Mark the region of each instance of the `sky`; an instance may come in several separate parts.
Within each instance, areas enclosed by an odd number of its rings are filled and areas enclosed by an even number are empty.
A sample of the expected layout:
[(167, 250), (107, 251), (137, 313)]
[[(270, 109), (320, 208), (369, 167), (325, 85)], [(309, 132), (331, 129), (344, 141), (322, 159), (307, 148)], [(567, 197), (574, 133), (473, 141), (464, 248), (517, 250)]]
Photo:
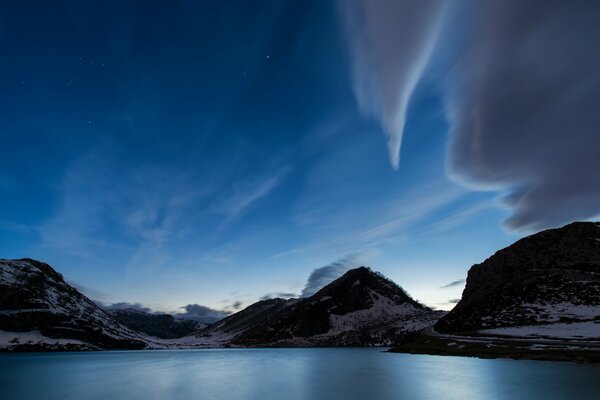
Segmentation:
[(364, 0), (240, 1), (21, 1), (0, 3), (0, 258), (35, 258), (49, 263), (85, 294), (106, 306), (139, 308), (213, 320), (264, 298), (307, 296), (353, 267), (368, 265), (401, 285), (418, 301), (435, 308), (450, 309), (460, 296), (468, 269), (523, 236), (578, 220), (596, 220), (600, 215), (600, 112), (599, 4), (591, 1), (506, 0), (501, 2)]

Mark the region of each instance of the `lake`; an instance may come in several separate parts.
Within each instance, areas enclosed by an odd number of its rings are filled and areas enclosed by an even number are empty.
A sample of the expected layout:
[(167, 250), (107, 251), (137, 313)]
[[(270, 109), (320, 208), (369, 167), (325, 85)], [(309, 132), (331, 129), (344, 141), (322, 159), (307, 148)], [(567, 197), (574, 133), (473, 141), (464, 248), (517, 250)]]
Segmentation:
[(73, 400), (98, 399), (165, 399), (170, 400), (193, 399), (220, 400), (297, 400), (462, 399), (530, 399), (600, 399), (600, 365), (537, 361), (489, 360), (470, 358), (383, 353), (380, 348), (315, 349), (224, 349), (202, 350), (116, 351), (99, 352), (0, 354), (0, 397), (4, 400), (16, 399)]

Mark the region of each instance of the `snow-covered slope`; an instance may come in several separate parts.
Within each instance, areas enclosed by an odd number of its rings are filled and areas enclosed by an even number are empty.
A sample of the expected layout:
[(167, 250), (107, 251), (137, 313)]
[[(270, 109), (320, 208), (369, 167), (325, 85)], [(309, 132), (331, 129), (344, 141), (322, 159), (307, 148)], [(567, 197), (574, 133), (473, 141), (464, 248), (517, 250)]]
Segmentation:
[(496, 336), (504, 336), (524, 338), (535, 339), (543, 338), (594, 341), (600, 342), (600, 319), (594, 321), (561, 323), (561, 322), (546, 324), (524, 326), (487, 329), (479, 331), (480, 334)]
[(600, 337), (600, 224), (578, 222), (556, 229), (544, 231), (520, 240), (470, 269), (462, 298), (455, 308), (436, 324), (436, 330), (445, 333), (469, 332), (480, 331), (480, 333), (548, 336), (557, 337), (561, 331), (568, 337), (577, 336), (576, 328), (582, 328), (582, 337)]
[(139, 349), (144, 348), (148, 345), (139, 335), (116, 321), (105, 311), (64, 281), (63, 277), (48, 265), (32, 259), (0, 260), (0, 350), (58, 350), (103, 349)]
[(368, 268), (362, 267), (350, 271), (309, 298), (285, 300), (276, 299), (259, 302), (236, 314), (200, 332), (196, 335), (199, 340), (217, 340), (224, 344), (236, 346), (345, 346), (388, 345), (402, 335), (423, 329), (434, 324), (444, 314), (432, 310), (416, 302), (394, 283)]

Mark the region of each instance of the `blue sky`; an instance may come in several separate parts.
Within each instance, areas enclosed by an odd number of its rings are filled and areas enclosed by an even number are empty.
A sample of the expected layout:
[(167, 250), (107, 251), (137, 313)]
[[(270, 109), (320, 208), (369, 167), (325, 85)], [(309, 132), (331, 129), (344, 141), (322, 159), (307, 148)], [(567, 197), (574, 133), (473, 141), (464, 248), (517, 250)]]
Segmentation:
[[(534, 181), (519, 180), (530, 175), (539, 178), (549, 161), (538, 156), (534, 166), (510, 157), (515, 147), (503, 146), (513, 171), (496, 160), (484, 166), (465, 156), (469, 136), (456, 131), (461, 125), (461, 106), (480, 93), (476, 90), (452, 91), (462, 83), (453, 73), (476, 47), (447, 19), (463, 17), (459, 9), (418, 12), (419, 30), (406, 27), (415, 49), (394, 41), (395, 25), (385, 32), (374, 32), (367, 44), (358, 42), (377, 20), (350, 21), (343, 15), (376, 15), (355, 2), (346, 5), (330, 1), (193, 2), (18, 2), (1, 5), (0, 152), (0, 257), (8, 258), (30, 257), (46, 261), (93, 298), (107, 303), (122, 302), (140, 303), (155, 310), (174, 311), (190, 303), (231, 311), (272, 293), (301, 293), (312, 270), (340, 260), (349, 267), (368, 264), (402, 285), (413, 297), (431, 306), (447, 308), (462, 292), (462, 284), (440, 289), (449, 282), (464, 279), (470, 266), (531, 231), (597, 215), (600, 210), (593, 204), (580, 214), (565, 212), (572, 200), (524, 209), (522, 199), (536, 199)], [(598, 192), (594, 182), (587, 181), (586, 205)], [(383, 1), (394, 12), (407, 12)], [(584, 133), (584, 144), (597, 136)], [(377, 41), (383, 33), (390, 40)]]

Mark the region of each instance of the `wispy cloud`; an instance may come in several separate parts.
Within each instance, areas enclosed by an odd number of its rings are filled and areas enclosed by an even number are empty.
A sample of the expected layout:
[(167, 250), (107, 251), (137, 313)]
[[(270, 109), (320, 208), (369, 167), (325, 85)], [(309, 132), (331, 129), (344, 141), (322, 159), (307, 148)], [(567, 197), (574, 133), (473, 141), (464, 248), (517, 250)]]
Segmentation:
[(123, 253), (147, 243), (159, 248), (167, 241), (173, 239), (190, 227), (192, 211), (206, 194), (201, 186), (196, 185), (192, 175), (184, 171), (146, 165), (131, 167), (124, 165), (113, 158), (103, 156), (97, 153), (91, 153), (74, 162), (67, 171), (63, 182), (59, 188), (61, 195), (56, 213), (37, 228), (42, 238), (42, 246), (84, 257), (93, 257), (104, 252)]
[(352, 58), (352, 75), (354, 92), (359, 106), (362, 111), (379, 119), (388, 139), (389, 158), (393, 168), (397, 169), (399, 165), (400, 150), (409, 100), (426, 66), (435, 41), (444, 2), (436, 0), (423, 0), (410, 2), (391, 0), (368, 0), (362, 1), (346, 0), (338, 2), (346, 27), (346, 32), (349, 39)]
[[(198, 238), (217, 237), (221, 234), (213, 226), (230, 224), (249, 211), (252, 206), (269, 195), (281, 182), (289, 171), (289, 167), (285, 166), (249, 179), (236, 176), (223, 179), (219, 172), (193, 165), (182, 167), (140, 163), (132, 166), (120, 160), (114, 152), (97, 149), (79, 158), (66, 169), (63, 181), (58, 186), (58, 204), (53, 214), (35, 228), (41, 237), (40, 248), (44, 251), (51, 251), (63, 257), (67, 255), (83, 258), (90, 262), (117, 263), (128, 267), (130, 273), (138, 273), (142, 270), (158, 272), (173, 263), (173, 258), (183, 246), (191, 247), (198, 261), (214, 254), (215, 250), (209, 248), (199, 255)], [(227, 248), (227, 242), (221, 242), (220, 247)]]
[(218, 203), (215, 209), (226, 215), (223, 225), (230, 224), (243, 215), (252, 205), (268, 195), (283, 179), (288, 173), (291, 168), (284, 166), (276, 171), (265, 176), (261, 176), (253, 180), (239, 183), (233, 188), (228, 196)]
[(13, 221), (0, 220), (0, 230), (22, 234), (23, 233), (28, 233), (35, 232), (35, 229), (28, 225), (12, 222)]
[(444, 289), (457, 287), (462, 286), (465, 284), (465, 279), (461, 279), (454, 281), (444, 285), (440, 286), (440, 289)]
[[(276, 259), (293, 255), (312, 253), (321, 251), (347, 253), (359, 250), (375, 249), (380, 245), (386, 243), (396, 243), (410, 237), (419, 228), (419, 224), (433, 214), (456, 201), (464, 195), (464, 191), (458, 188), (439, 183), (432, 183), (423, 185), (396, 197), (393, 201), (378, 205), (370, 210), (364, 210), (361, 215), (354, 209), (345, 210), (341, 207), (337, 214), (327, 215), (328, 223), (321, 230), (317, 229), (311, 241), (301, 246), (275, 254), (271, 258)], [(331, 226), (337, 226), (335, 230), (328, 229)]]
[(285, 299), (297, 297), (299, 296), (295, 293), (283, 292), (272, 292), (264, 295), (259, 299), (262, 300), (267, 300), (277, 298), (283, 298)]
[(441, 310), (448, 311), (452, 309), (461, 299), (457, 298), (453, 299), (450, 299), (446, 301), (438, 303), (437, 303), (433, 306), (430, 305), (431, 308), (435, 310)]
[(437, 234), (450, 231), (467, 223), (476, 217), (494, 208), (495, 206), (493, 202), (488, 199), (482, 200), (484, 201), (466, 205), (462, 209), (437, 219), (429, 224), (428, 223), (427, 231), (431, 234)]

